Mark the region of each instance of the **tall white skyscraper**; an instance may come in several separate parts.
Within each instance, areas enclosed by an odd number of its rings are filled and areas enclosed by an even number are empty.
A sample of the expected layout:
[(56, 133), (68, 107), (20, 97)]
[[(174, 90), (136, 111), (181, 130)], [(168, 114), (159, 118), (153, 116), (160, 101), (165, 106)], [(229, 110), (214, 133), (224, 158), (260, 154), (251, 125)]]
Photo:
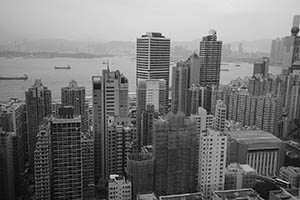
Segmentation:
[(224, 190), (225, 175), (224, 171), (226, 166), (226, 158), (227, 140), (227, 136), (218, 131), (213, 131), (215, 130), (208, 129), (206, 134), (200, 137), (199, 159), (198, 174), (198, 191), (202, 193), (205, 199), (210, 199), (212, 192), (218, 190)]

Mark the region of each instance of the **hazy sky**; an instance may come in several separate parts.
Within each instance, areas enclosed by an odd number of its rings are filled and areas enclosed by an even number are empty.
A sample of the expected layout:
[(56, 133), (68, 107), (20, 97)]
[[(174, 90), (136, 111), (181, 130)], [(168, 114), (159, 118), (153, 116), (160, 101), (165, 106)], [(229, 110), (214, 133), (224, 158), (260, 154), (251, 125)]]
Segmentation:
[(0, 0), (0, 42), (2, 43), (17, 39), (30, 39), (53, 38), (95, 40), (113, 40), (134, 41), (137, 36), (149, 31), (158, 31), (176, 41), (182, 40), (189, 41), (201, 37), (207, 33), (209, 29), (213, 28), (217, 30), (219, 39), (226, 41), (249, 40), (268, 38), (274, 38), (289, 35), (292, 22), (293, 15), (300, 14), (300, 0)]

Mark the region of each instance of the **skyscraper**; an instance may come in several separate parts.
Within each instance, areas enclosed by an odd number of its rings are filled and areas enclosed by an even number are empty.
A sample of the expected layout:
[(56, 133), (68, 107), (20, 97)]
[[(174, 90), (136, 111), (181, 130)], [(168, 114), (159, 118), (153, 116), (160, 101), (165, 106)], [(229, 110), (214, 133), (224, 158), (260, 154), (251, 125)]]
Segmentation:
[(35, 180), (35, 187), (36, 199), (39, 200), (50, 200), (51, 198), (51, 177), (50, 179), (51, 173), (51, 159), (50, 133), (51, 133), (49, 125), (45, 124), (45, 125), (40, 127), (41, 130), (38, 132), (36, 146), (34, 154), (34, 158)]
[(93, 85), (93, 115), (94, 119), (93, 128), (95, 140), (95, 179), (97, 182), (99, 178), (104, 179), (108, 178), (106, 163), (107, 159), (106, 154), (107, 149), (106, 140), (108, 136), (108, 126), (113, 123), (114, 117), (127, 117), (128, 113), (128, 81), (126, 77), (118, 71), (110, 71), (109, 68), (102, 71), (102, 76), (96, 76), (92, 77)]
[(300, 60), (300, 53), (299, 55), (300, 49), (300, 36), (298, 36), (299, 31), (299, 27), (296, 26), (291, 29), (291, 36), (287, 36), (283, 38), (283, 54), (282, 69), (283, 73), (287, 74), (291, 69), (292, 65), (295, 61)]
[(60, 108), (57, 117), (48, 117), (40, 127), (39, 132), (37, 136), (37, 140), (35, 152), (35, 175), (36, 197), (39, 200), (54, 199), (94, 199), (94, 163), (93, 146), (94, 142), (90, 133), (83, 133), (81, 130), (81, 121), (80, 116), (74, 114), (74, 110), (72, 106), (65, 106)]
[(254, 63), (253, 74), (253, 76), (258, 75), (262, 77), (267, 77), (267, 76), (269, 72), (269, 58), (265, 57), (260, 60), (256, 60)]
[(225, 127), (226, 113), (226, 106), (222, 100), (218, 100), (217, 102), (215, 114), (215, 120), (214, 129), (221, 132), (225, 131)]
[(217, 41), (217, 34), (215, 30), (211, 30), (207, 36), (203, 37), (202, 41), (200, 43), (200, 49), (199, 53), (201, 66), (200, 69), (200, 85), (203, 86), (219, 85), (220, 79), (220, 75), (221, 55), (222, 43), (221, 41)]
[(28, 149), (29, 163), (31, 168), (33, 169), (34, 165), (34, 153), (36, 140), (36, 136), (38, 131), (38, 127), (42, 124), (44, 118), (52, 114), (51, 107), (51, 92), (47, 87), (43, 86), (42, 81), (40, 80), (35, 80), (35, 81), (34, 85), (25, 92), (26, 99), (27, 119), (28, 133), (27, 137), (28, 145)]
[(136, 195), (140, 193), (145, 193), (151, 191), (153, 191), (154, 175), (154, 158), (151, 152), (142, 152), (140, 153), (135, 153), (129, 154), (129, 155), (127, 159), (127, 164), (126, 173), (129, 179), (131, 180), (132, 184), (132, 189), (133, 199), (136, 199)]
[(75, 115), (81, 115), (82, 123), (82, 131), (87, 131), (87, 119), (85, 105), (85, 87), (80, 87), (78, 86), (76, 81), (75, 80), (71, 80), (68, 87), (65, 87), (61, 88), (61, 102), (62, 106), (73, 106)]
[(157, 195), (161, 195), (192, 192), (195, 190), (196, 176), (196, 157), (197, 135), (197, 123), (187, 118), (183, 112), (178, 111), (177, 113), (169, 112), (165, 119), (155, 120), (154, 124), (153, 133), (154, 138), (153, 143), (153, 154), (155, 158), (154, 183), (154, 190)]
[(221, 59), (222, 43), (221, 41), (217, 41), (217, 35), (215, 30), (211, 30), (207, 36), (203, 37), (202, 41), (200, 43), (200, 49), (199, 53), (200, 59), (200, 80), (199, 82), (201, 86), (207, 87), (207, 91), (205, 101), (206, 102), (204, 107), (209, 112), (207, 113), (211, 113), (211, 100), (212, 88), (211, 88), (213, 85), (218, 86), (220, 81), (220, 73)]
[(95, 195), (94, 173), (94, 141), (93, 134), (90, 132), (86, 132), (81, 134), (82, 157), (82, 166), (83, 186), (83, 199), (87, 200), (90, 199), (94, 199)]
[(10, 200), (17, 199), (19, 194), (18, 190), (22, 189), (21, 188), (21, 182), (19, 168), (19, 146), (18, 141), (19, 143), (18, 136), (13, 132), (3, 132), (0, 126), (0, 185), (1, 183), (0, 192), (0, 197), (4, 199), (8, 199)]
[(80, 117), (74, 115), (73, 108), (65, 108), (60, 108), (59, 113), (59, 117), (51, 119), (49, 124), (50, 128), (51, 150), (51, 161), (52, 170), (51, 168), (52, 176), (52, 199), (83, 199), (83, 172), (81, 136), (81, 121)]
[(190, 86), (189, 82), (190, 74), (190, 68), (185, 62), (181, 61), (177, 63), (175, 67), (173, 67), (172, 74), (172, 104), (171, 108), (176, 112), (177, 111), (181, 111), (187, 114), (188, 101), (187, 100), (188, 89)]
[[(167, 89), (166, 86), (166, 81), (163, 79), (149, 79), (147, 80), (140, 80), (138, 84), (137, 93), (137, 114), (136, 118), (137, 130), (138, 135), (137, 136), (137, 140), (138, 146), (145, 145), (146, 145), (145, 140), (148, 133), (144, 132), (142, 132), (142, 125), (147, 125), (145, 120), (147, 119), (143, 117), (144, 113), (148, 105), (153, 105), (153, 112), (154, 112), (160, 115), (165, 115), (166, 110), (166, 100), (165, 102)], [(147, 135), (142, 135), (142, 134), (146, 134)]]
[(218, 190), (223, 190), (225, 181), (225, 172), (227, 141), (227, 136), (223, 134), (218, 131), (215, 131), (208, 128), (207, 132), (200, 137), (199, 163), (198, 172), (198, 183), (197, 190), (202, 193), (205, 199), (210, 199), (212, 192)]
[(167, 93), (166, 94), (166, 106), (168, 99), (169, 79), (170, 57), (170, 39), (165, 37), (160, 33), (152, 32), (148, 32), (137, 39), (136, 60), (136, 83), (138, 86), (139, 80), (152, 79), (164, 79), (166, 82)]
[(293, 19), (292, 27), (293, 26), (294, 27), (295, 26), (300, 28), (300, 15), (295, 15)]
[(131, 124), (131, 119), (126, 117), (120, 118), (122, 117), (113, 117), (109, 116), (108, 123), (106, 134), (106, 151), (105, 170), (107, 174), (114, 174), (125, 175), (125, 170), (127, 162), (127, 158), (130, 153), (132, 153), (132, 142), (135, 137), (136, 132), (136, 128)]

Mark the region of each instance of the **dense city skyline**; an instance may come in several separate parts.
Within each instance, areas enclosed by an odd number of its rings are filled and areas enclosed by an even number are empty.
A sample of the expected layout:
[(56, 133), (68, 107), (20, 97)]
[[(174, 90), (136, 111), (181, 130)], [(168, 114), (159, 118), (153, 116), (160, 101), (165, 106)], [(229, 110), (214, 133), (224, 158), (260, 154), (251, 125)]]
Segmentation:
[[(219, 36), (223, 29), (207, 29), (198, 43), (196, 52), (177, 47), (177, 56), (171, 56), (171, 42), (173, 35), (167, 32), (146, 32), (136, 37), (135, 51), (122, 50), (120, 54), (94, 57), (90, 53), (76, 54), (59, 54), (52, 55), (39, 52), (20, 52), (21, 46), (15, 45), (13, 50), (0, 50), (0, 64), (6, 65), (19, 72), (27, 60), (38, 65), (47, 58), (54, 65), (46, 72), (46, 68), (26, 69), (30, 76), (0, 76), (0, 89), (7, 93), (10, 99), (0, 103), (0, 200), (54, 200), (58, 199), (93, 200), (234, 200), (242, 199), (261, 200), (291, 200), (300, 198), (300, 32), (300, 15), (296, 15), (291, 17), (287, 35), (273, 37), (270, 54), (245, 51), (241, 42), (235, 50)], [(203, 0), (201, 5), (205, 5), (207, 16), (216, 12), (216, 18), (228, 13), (232, 17), (238, 13), (252, 15), (254, 20), (267, 10), (262, 6), (272, 1), (266, 0), (258, 6), (253, 0), (244, 4), (231, 0), (227, 5), (220, 3), (216, 6)], [(176, 6), (189, 5), (175, 2), (168, 4), (164, 1), (156, 7), (150, 7), (145, 14), (157, 10), (156, 20), (161, 10), (166, 18), (159, 21), (163, 23)], [(144, 10), (139, 7), (147, 5), (133, 0), (120, 3), (103, 1), (103, 5), (115, 5), (116, 10), (131, 5), (136, 5), (137, 14)], [(112, 68), (110, 58), (119, 57), (131, 61), (132, 71), (125, 71), (126, 67), (117, 66)], [(76, 19), (70, 14), (80, 8), (91, 8), (95, 2), (91, 1), (87, 4), (73, 3), (73, 8), (57, 26), (63, 25), (69, 18)], [(225, 26), (239, 26), (235, 33), (248, 37), (252, 30), (250, 26), (244, 27), (231, 21)], [(58, 65), (53, 63), (63, 59), (68, 60), (70, 55), (83, 71), (78, 71), (74, 64)], [(101, 60), (101, 67), (90, 70), (82, 60)], [(43, 72), (57, 87), (53, 90), (37, 76)], [(288, 5), (280, 2), (263, 14), (270, 15), (274, 12), (278, 13), (279, 5)], [(240, 78), (236, 72), (240, 69), (248, 71), (247, 76)], [(13, 97), (18, 93), (16, 85), (21, 86), (22, 95), (25, 99)], [(225, 84), (221, 84), (221, 72), (231, 80)], [(179, 15), (172, 15), (178, 26), (183, 12)], [(77, 73), (79, 79), (89, 79), (84, 84), (72, 77)], [(134, 84), (135, 93), (130, 93), (130, 81)], [(54, 8), (65, 9), (68, 5), (64, 3)], [(194, 0), (194, 7), (188, 10), (193, 14), (197, 4)], [(171, 10), (161, 9), (165, 5), (171, 6)], [(38, 8), (42, 4), (36, 3), (31, 9)], [(58, 92), (60, 101), (52, 95)], [(215, 22), (213, 17), (209, 23), (213, 26)], [(84, 25), (91, 27), (91, 20)], [(135, 15), (127, 15), (122, 21)], [(273, 70), (276, 67), (280, 69), (275, 74)], [(290, 10), (280, 9), (290, 14)], [(15, 3), (4, 4), (9, 7)], [(153, 28), (150, 22), (146, 26)], [(237, 21), (245, 19), (241, 16)], [(260, 25), (266, 27), (261, 20)], [(34, 83), (28, 87), (28, 82)], [(37, 24), (39, 28), (46, 28)]]

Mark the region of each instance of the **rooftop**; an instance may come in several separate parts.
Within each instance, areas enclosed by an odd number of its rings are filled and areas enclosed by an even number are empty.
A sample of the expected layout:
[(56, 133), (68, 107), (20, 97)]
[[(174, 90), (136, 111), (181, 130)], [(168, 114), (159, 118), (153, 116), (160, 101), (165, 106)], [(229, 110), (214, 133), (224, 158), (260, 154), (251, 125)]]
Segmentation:
[(161, 196), (160, 195), (159, 200), (202, 200), (202, 195), (203, 197), (202, 193), (198, 192), (197, 193), (193, 193), (179, 194), (165, 196)]
[(213, 199), (228, 200), (264, 200), (252, 189), (240, 189), (236, 190), (232, 190), (216, 191), (213, 192)]
[(278, 138), (270, 133), (260, 130), (242, 130), (238, 131), (230, 131), (226, 132), (230, 137), (231, 138), (239, 142), (242, 142), (248, 144), (270, 143), (281, 143), (282, 141)]
[(149, 193), (145, 194), (137, 194), (137, 200), (157, 200), (157, 199), (154, 193)]

